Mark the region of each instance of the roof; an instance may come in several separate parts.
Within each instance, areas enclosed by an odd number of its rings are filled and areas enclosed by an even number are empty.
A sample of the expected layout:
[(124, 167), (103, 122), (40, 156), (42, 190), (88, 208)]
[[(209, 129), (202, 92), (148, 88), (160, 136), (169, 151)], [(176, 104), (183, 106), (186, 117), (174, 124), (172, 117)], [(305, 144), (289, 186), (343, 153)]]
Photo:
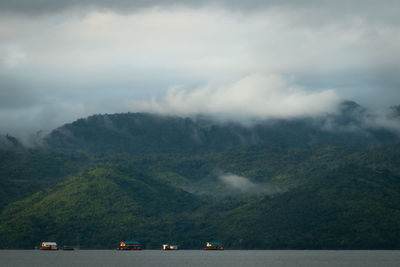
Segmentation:
[(50, 246), (56, 246), (57, 245), (56, 242), (42, 242), (43, 245)]
[(127, 245), (140, 245), (140, 242), (133, 241), (135, 242), (129, 241), (122, 241), (122, 243), (125, 243)]
[(207, 242), (211, 245), (215, 245), (222, 246), (222, 243), (218, 242)]

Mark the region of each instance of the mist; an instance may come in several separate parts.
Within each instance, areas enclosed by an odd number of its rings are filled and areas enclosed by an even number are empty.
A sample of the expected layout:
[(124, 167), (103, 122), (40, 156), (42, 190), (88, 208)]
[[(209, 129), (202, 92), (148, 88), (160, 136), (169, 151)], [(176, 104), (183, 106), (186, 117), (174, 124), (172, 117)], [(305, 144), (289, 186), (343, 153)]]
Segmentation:
[(223, 183), (229, 187), (230, 187), (243, 193), (248, 192), (253, 192), (257, 191), (257, 185), (254, 183), (243, 177), (236, 175), (228, 173), (224, 174), (222, 174), (218, 177)]
[(194, 182), (188, 183), (184, 185), (180, 185), (182, 189), (194, 194), (201, 195), (207, 195), (216, 197), (225, 196), (230, 196), (246, 194), (247, 195), (271, 195), (284, 192), (288, 189), (284, 185), (280, 185), (269, 182), (256, 183), (245, 177), (231, 173), (223, 171), (219, 169), (208, 177), (205, 177)]

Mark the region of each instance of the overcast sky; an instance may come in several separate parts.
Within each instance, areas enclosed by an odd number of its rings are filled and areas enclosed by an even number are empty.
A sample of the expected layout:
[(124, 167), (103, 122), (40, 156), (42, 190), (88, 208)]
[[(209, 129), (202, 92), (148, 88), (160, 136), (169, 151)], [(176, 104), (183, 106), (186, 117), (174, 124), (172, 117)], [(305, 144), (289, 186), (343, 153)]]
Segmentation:
[(49, 130), (76, 119), (98, 113), (153, 111), (186, 115), (198, 113), (264, 117), (291, 117), (334, 112), (336, 104), (344, 99), (351, 99), (367, 107), (382, 108), (400, 104), (400, 1), (377, 1), (322, 1), (255, 1), (103, 0), (99, 1), (77, 0), (1, 0), (0, 5), (0, 134)]

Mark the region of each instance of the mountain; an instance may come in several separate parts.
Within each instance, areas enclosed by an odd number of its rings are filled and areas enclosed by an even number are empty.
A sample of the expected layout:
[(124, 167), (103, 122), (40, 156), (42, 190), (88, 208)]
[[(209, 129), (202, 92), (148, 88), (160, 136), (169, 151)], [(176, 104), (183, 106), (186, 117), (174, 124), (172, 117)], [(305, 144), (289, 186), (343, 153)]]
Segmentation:
[(354, 102), (348, 101), (341, 104), (339, 114), (330, 114), (314, 118), (272, 119), (268, 120), (256, 120), (249, 123), (230, 121), (223, 122), (201, 116), (190, 118), (185, 118), (174, 116), (166, 116), (143, 113), (133, 113), (94, 115), (63, 126), (51, 132), (44, 140), (48, 147), (55, 149), (83, 150), (95, 153), (125, 153), (142, 154), (165, 153), (196, 153), (219, 152), (229, 149), (260, 144), (283, 144), (297, 147), (315, 144), (337, 144), (349, 146), (375, 146), (396, 143), (400, 141), (399, 134), (391, 130), (381, 127), (368, 125), (364, 122), (372, 116), (366, 110)]
[(230, 121), (219, 122), (202, 116), (187, 118), (140, 113), (96, 115), (67, 124), (53, 131), (40, 142), (43, 146), (32, 148), (20, 148), (18, 139), (7, 140), (15, 145), (0, 148), (0, 248), (32, 248), (44, 240), (55, 241), (61, 244), (78, 245), (84, 248), (114, 248), (121, 239), (141, 241), (146, 248), (158, 249), (163, 242), (174, 242), (187, 249), (201, 248), (207, 240), (222, 241), (227, 248), (258, 249), (400, 249), (400, 231), (398, 224), (400, 216), (400, 148), (395, 107), (388, 118), (378, 117), (356, 103), (348, 101), (341, 104), (339, 113), (312, 118), (299, 118), (287, 120), (254, 121), (248, 124)]

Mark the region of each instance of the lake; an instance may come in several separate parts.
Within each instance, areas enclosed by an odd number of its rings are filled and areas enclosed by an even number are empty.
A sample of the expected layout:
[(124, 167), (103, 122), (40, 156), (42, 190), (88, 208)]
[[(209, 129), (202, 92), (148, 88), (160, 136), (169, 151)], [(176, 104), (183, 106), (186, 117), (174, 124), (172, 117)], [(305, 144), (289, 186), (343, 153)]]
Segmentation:
[(279, 266), (289, 267), (290, 266), (302, 266), (306, 267), (323, 266), (347, 266), (351, 267), (360, 266), (366, 267), (371, 266), (383, 266), (387, 267), (396, 266), (400, 266), (400, 251), (365, 251), (295, 250), (236, 250), (214, 251), (190, 250), (169, 251), (153, 250), (131, 251), (100, 250), (50, 251), (30, 250), (0, 250), (0, 266), (15, 267), (19, 266), (62, 267), (84, 266), (87, 267), (94, 266), (98, 267), (113, 266), (156, 266), (171, 267), (188, 266), (192, 267), (201, 266), (228, 266), (232, 267), (239, 266), (266, 266), (270, 267)]

